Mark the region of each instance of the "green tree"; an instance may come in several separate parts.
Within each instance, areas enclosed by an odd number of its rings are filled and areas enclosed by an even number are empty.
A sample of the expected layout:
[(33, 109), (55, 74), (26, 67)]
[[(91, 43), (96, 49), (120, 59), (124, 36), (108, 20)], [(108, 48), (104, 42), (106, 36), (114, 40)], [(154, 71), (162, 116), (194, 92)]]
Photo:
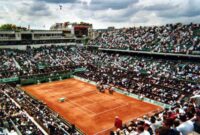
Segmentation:
[(16, 25), (10, 24), (4, 24), (0, 26), (0, 30), (5, 30), (3, 31), (12, 30), (16, 30), (17, 29)]

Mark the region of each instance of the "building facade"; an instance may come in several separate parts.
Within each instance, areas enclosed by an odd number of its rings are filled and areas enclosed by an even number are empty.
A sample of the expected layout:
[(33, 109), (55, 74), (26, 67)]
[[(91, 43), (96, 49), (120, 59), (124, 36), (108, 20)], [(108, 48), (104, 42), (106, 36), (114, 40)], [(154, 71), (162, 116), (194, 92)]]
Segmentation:
[(63, 43), (74, 42), (76, 41), (76, 37), (71, 32), (64, 30), (29, 30), (27, 31), (0, 31), (0, 45), (14, 45), (23, 44), (21, 45), (28, 44), (34, 44), (51, 43)]

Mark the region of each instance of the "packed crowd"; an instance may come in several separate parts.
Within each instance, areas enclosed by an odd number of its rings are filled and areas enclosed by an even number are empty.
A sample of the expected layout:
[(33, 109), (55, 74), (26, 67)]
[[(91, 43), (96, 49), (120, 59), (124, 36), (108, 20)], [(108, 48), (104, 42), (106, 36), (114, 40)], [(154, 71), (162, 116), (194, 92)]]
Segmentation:
[(143, 116), (142, 118), (138, 118), (126, 124), (124, 124), (115, 131), (111, 131), (111, 135), (196, 135), (200, 134), (200, 104), (195, 103), (193, 99), (190, 101), (186, 102), (178, 103), (173, 107), (170, 109), (166, 109), (163, 111), (155, 114), (151, 116)]
[[(197, 106), (190, 103), (182, 103), (189, 97), (196, 94), (199, 94), (200, 84), (200, 63), (193, 61), (189, 61), (165, 59), (150, 57), (145, 57), (103, 52), (93, 49), (86, 49), (82, 47), (76, 47), (52, 46), (48, 47), (44, 46), (39, 48), (27, 48), (27, 50), (20, 50), (4, 49), (0, 50), (2, 62), (0, 60), (1, 67), (0, 78), (29, 76), (50, 74), (72, 70), (79, 67), (83, 67), (88, 68), (86, 72), (75, 74), (78, 76), (97, 82), (109, 85), (113, 85), (129, 93), (133, 93), (139, 95), (164, 103), (174, 106), (171, 110), (166, 110), (161, 113), (149, 118), (147, 124), (143, 121), (134, 121), (128, 125), (123, 125), (125, 126), (114, 134), (125, 134), (130, 133), (134, 135), (140, 130), (140, 132), (146, 132), (146, 128), (152, 128), (154, 122), (166, 123), (167, 127), (153, 129), (148, 132), (169, 132), (169, 128), (174, 127), (176, 121), (176, 127), (181, 126), (182, 120), (182, 114), (184, 114), (183, 118), (187, 120), (195, 118), (191, 120), (193, 124), (197, 121), (199, 122), (199, 113), (196, 113)], [(26, 93), (6, 85), (3, 91), (21, 106), (45, 128), (52, 134), (65, 134), (74, 132), (74, 126), (71, 127), (66, 125), (55, 113), (48, 109), (46, 105), (30, 97)], [(173, 117), (173, 123), (170, 118), (170, 124), (168, 118)], [(192, 112), (192, 114), (188, 114), (188, 112)], [(189, 110), (192, 108), (193, 111)], [(36, 132), (35, 130), (31, 132)]]
[[(97, 82), (109, 85), (113, 85), (122, 89), (128, 92), (144, 96), (157, 101), (173, 105), (178, 101), (199, 91), (200, 87), (200, 74), (199, 70), (200, 66), (199, 63), (193, 63), (177, 61), (169, 60), (164, 60), (160, 59), (135, 57), (126, 55), (112, 54), (90, 51), (85, 52), (86, 51), (80, 51), (80, 53), (84, 53), (84, 57), (88, 63), (87, 66), (89, 70), (86, 72), (78, 74), (78, 76)], [(93, 60), (87, 60), (91, 58)]]
[(9, 96), (5, 94), (4, 88), (3, 85), (0, 85), (0, 96), (1, 94), (0, 101), (0, 127), (4, 127), (8, 129), (9, 133), (18, 133), (17, 128), (21, 134), (25, 135), (43, 135), (43, 134), (34, 124), (27, 116), (25, 113), (23, 108), (18, 106), (13, 102)]
[(146, 51), (168, 53), (174, 53), (191, 54), (195, 54), (195, 52), (200, 51), (200, 25), (198, 24), (192, 24), (184, 25), (180, 23), (176, 24), (168, 24), (164, 26), (139, 27), (126, 28), (116, 29), (112, 30), (100, 31), (98, 37), (95, 39), (89, 42), (89, 45), (97, 45), (102, 48), (117, 49), (124, 49), (138, 51)]
[[(194, 61), (190, 62), (188, 61), (161, 59), (150, 57), (143, 57), (102, 52), (97, 50), (90, 50), (83, 48), (79, 47), (75, 47), (51, 46), (52, 47), (29, 48), (26, 50), (1, 50), (4, 54), (4, 59), (10, 62), (13, 68), (10, 72), (5, 66), (2, 71), (5, 71), (14, 76), (22, 76), (44, 75), (52, 74), (54, 73), (72, 70), (78, 67), (86, 67), (88, 71), (77, 75), (92, 80), (96, 82), (100, 82), (106, 84), (111, 84), (116, 86), (122, 88), (128, 92), (133, 93), (140, 95), (143, 94), (144, 96), (154, 100), (169, 104), (175, 104), (177, 100), (179, 100), (190, 95), (194, 93), (200, 89), (200, 64)], [(6, 61), (3, 61), (2, 65), (6, 65)], [(1, 74), (1, 78), (5, 78), (4, 74)]]
[(11, 77), (17, 76), (18, 68), (17, 70), (16, 64), (11, 54), (11, 49), (10, 51), (3, 49), (1, 49), (0, 52), (0, 60), (1, 58), (0, 63), (0, 78), (3, 78), (13, 76)]
[(72, 62), (68, 56), (69, 54), (70, 56), (70, 51), (66, 49), (64, 52), (63, 48), (64, 49), (63, 47), (58, 47), (52, 46), (50, 47), (43, 47), (32, 49), (28, 49), (25, 51), (20, 51), (19, 53), (15, 58), (18, 63), (19, 61), (19, 64), (23, 70), (23, 74), (22, 72), (21, 75), (26, 76), (30, 76), (36, 74), (49, 74), (54, 73), (58, 71), (60, 72), (63, 71), (67, 71), (73, 68), (74, 67), (76, 67), (76, 64)]
[(28, 76), (37, 75), (50, 74), (63, 71), (67, 71), (73, 69), (77, 67), (76, 63), (71, 61), (70, 56), (71, 52), (67, 47), (64, 51), (62, 47), (56, 47), (54, 46), (48, 47), (44, 46), (46, 47), (34, 48), (32, 49), (28, 48), (25, 50), (0, 49), (0, 58), (4, 60), (0, 61), (1, 67), (0, 74), (0, 78), (7, 78), (11, 77)]
[[(7, 119), (7, 118), (11, 119), (18, 124), (19, 124), (19, 129), (24, 132), (21, 133), (25, 134), (38, 135), (42, 134), (36, 127), (35, 125), (30, 122), (30, 120), (23, 115), (23, 111), (25, 111), (33, 117), (50, 135), (68, 135), (70, 134), (75, 135), (79, 135), (79, 134), (76, 130), (74, 125), (67, 125), (57, 114), (52, 111), (43, 103), (39, 101), (32, 98), (22, 91), (10, 86), (6, 85), (1, 85), (1, 94), (3, 95), (2, 100), (3, 102), (3, 100), (7, 101), (6, 104), (2, 102), (2, 109), (1, 111), (4, 117), (3, 118)], [(9, 97), (19, 104), (22, 108), (16, 108), (18, 107), (12, 105), (12, 103), (8, 97)]]

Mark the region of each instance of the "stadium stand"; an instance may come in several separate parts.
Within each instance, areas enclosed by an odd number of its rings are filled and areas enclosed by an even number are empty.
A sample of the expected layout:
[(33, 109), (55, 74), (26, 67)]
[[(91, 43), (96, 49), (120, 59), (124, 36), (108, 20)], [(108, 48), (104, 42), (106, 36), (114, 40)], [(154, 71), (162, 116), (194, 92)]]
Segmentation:
[(1, 58), (0, 65), (0, 78), (12, 77), (17, 75), (17, 71), (18, 71), (15, 63), (14, 62), (12, 55), (11, 56), (10, 51), (6, 50), (0, 50), (0, 60)]
[(5, 94), (5, 87), (2, 85), (0, 85), (0, 95), (1, 93), (0, 102), (1, 100), (0, 109), (0, 114), (1, 112), (0, 119), (1, 119), (0, 123), (0, 127), (2, 127), (8, 130), (7, 134), (32, 134), (43, 135), (43, 134), (32, 122), (27, 116), (25, 113), (23, 108), (19, 106), (18, 106), (14, 103), (9, 95)]
[(118, 49), (122, 49), (140, 51), (158, 52), (167, 53), (195, 54), (200, 51), (199, 36), (199, 24), (190, 24), (186, 25), (179, 23), (175, 24), (168, 24), (164, 26), (141, 27), (124, 28), (120, 29), (109, 30), (101, 32), (100, 33), (98, 37), (90, 42), (89, 45), (96, 45), (102, 48)]
[[(9, 50), (4, 50), (3, 59), (8, 60), (1, 64), (4, 65), (1, 77), (3, 78), (11, 76), (26, 77), (36, 75), (45, 75), (74, 69), (78, 67), (86, 67), (89, 71), (82, 73), (80, 73), (79, 76), (84, 77), (93, 81), (97, 82), (101, 82), (107, 84), (112, 84), (119, 87), (123, 88), (127, 91), (137, 94), (143, 94), (147, 97), (164, 103), (171, 104), (175, 104), (177, 100), (183, 99), (185, 97), (194, 93), (199, 90), (199, 78), (200, 80), (199, 72), (200, 66), (198, 62), (179, 61), (175, 60), (169, 60), (157, 59), (149, 57), (142, 57), (126, 55), (114, 54), (89, 50), (73, 47), (59, 47), (53, 46), (49, 47), (43, 47), (36, 49), (31, 49), (24, 51), (17, 50), (13, 50), (10, 53)], [(10, 73), (7, 65), (12, 64)], [(3, 71), (5, 71), (9, 73), (9, 75), (5, 74)]]
[[(0, 84), (0, 94), (2, 95), (0, 99), (0, 117), (1, 119), (0, 126), (9, 131), (20, 132), (23, 134), (43, 134), (37, 126), (25, 115), (26, 111), (48, 134), (57, 135), (72, 134), (76, 135), (81, 134), (75, 129), (73, 124), (67, 123), (54, 112), (48, 108), (45, 104), (32, 97), (14, 86), (23, 80), (34, 79), (33, 83), (39, 83), (41, 77), (46, 78), (45, 81), (51, 81), (54, 75), (56, 80), (62, 79), (63, 74), (67, 76), (74, 74), (77, 76), (102, 84), (110, 85), (120, 89), (127, 93), (131, 93), (151, 99), (160, 102), (173, 106), (170, 108), (166, 108), (162, 111), (150, 116), (145, 116), (141, 118), (135, 119), (128, 123), (124, 123), (122, 128), (115, 131), (110, 131), (112, 135), (176, 135), (200, 134), (200, 104), (189, 97), (200, 94), (200, 62), (192, 59), (183, 59), (167, 57), (156, 57), (152, 54), (147, 56), (127, 53), (109, 52), (101, 50), (96, 47), (72, 46), (53, 46), (44, 46), (37, 48), (32, 48), (28, 46), (26, 50), (12, 49), (0, 49), (0, 82), (4, 82), (8, 79), (14, 78), (15, 85)], [(89, 45), (95, 45), (101, 48), (154, 52), (180, 54), (186, 55), (188, 54), (197, 55), (200, 50), (199, 28), (199, 24), (191, 24), (187, 25), (179, 24), (169, 24), (165, 26), (123, 28), (121, 29), (108, 30), (100, 33), (98, 37), (94, 40), (89, 42)], [(76, 69), (86, 68), (85, 72), (75, 72)], [(72, 73), (66, 75), (66, 71)], [(19, 105), (18, 107), (15, 102)]]
[(199, 122), (200, 114), (199, 110), (200, 108), (196, 106), (191, 102), (187, 102), (183, 103), (177, 103), (174, 107), (170, 109), (166, 109), (163, 111), (159, 113), (157, 113), (152, 116), (145, 116), (141, 118), (138, 118), (128, 123), (123, 125), (122, 129), (117, 129), (117, 131), (111, 131), (112, 135), (118, 134), (123, 135), (155, 135), (153, 134), (160, 135), (188, 135), (199, 134), (199, 128), (200, 130)]
[[(18, 125), (19, 131), (23, 134), (27, 134), (42, 135), (41, 131), (35, 127), (35, 125), (31, 123), (29, 119), (25, 116), (23, 112), (25, 111), (29, 114), (46, 130), (48, 134), (53, 135), (68, 135), (73, 133), (74, 135), (78, 135), (79, 133), (75, 131), (74, 127), (71, 124), (70, 126), (66, 124), (63, 120), (59, 118), (57, 114), (50, 110), (45, 104), (40, 102), (33, 98), (28, 96), (27, 94), (8, 85), (1, 84), (1, 93), (3, 96), (1, 99), (1, 101), (5, 100), (7, 102), (1, 104), (2, 119), (5, 119), (6, 121), (10, 120), (14, 120), (15, 125)], [(18, 103), (21, 107), (19, 108), (11, 103), (11, 99)], [(11, 124), (8, 128), (12, 129)]]

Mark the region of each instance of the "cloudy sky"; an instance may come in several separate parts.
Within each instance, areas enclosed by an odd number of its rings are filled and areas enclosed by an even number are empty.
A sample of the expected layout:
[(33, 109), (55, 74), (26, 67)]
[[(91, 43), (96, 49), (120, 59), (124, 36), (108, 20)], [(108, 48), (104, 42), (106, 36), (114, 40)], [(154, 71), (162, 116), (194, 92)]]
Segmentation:
[(174, 23), (178, 22), (187, 23), (193, 22), (196, 23), (200, 23), (200, 0), (0, 0), (0, 24), (8, 23), (12, 23), (18, 25), (27, 27), (29, 25), (35, 29), (48, 29), (53, 24), (57, 22), (63, 22), (67, 21), (74, 22), (80, 22), (80, 21), (92, 23), (94, 28), (106, 28), (109, 26), (114, 26), (118, 28), (123, 27), (146, 25), (160, 25), (170, 23)]

